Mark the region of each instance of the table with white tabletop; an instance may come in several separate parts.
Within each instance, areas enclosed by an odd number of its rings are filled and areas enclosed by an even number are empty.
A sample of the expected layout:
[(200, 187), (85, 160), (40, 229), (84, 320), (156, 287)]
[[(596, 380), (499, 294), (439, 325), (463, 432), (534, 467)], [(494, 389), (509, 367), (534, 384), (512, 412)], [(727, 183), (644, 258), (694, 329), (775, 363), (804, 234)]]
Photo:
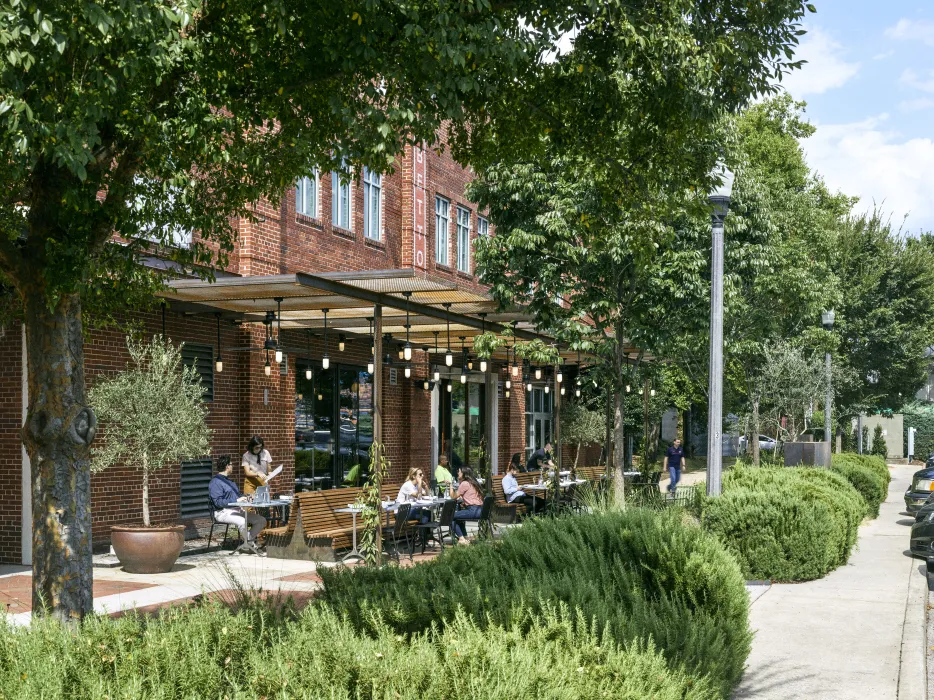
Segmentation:
[(364, 560), (365, 558), (357, 548), (357, 514), (364, 511), (364, 506), (347, 506), (347, 507), (335, 509), (334, 513), (348, 513), (352, 514), (352, 550), (342, 558), (342, 561), (346, 561), (351, 558), (355, 558), (359, 560)]

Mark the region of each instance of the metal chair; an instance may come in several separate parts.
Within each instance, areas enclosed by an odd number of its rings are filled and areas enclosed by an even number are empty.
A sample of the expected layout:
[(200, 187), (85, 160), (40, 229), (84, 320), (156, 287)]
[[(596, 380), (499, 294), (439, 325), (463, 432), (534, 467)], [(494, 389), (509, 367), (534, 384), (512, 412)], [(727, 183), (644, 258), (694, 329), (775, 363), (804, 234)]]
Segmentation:
[(481, 537), (488, 537), (492, 538), (494, 533), (494, 528), (492, 520), (492, 515), (495, 498), (493, 495), (487, 495), (484, 499), (478, 519), (478, 535)]
[[(207, 546), (208, 551), (210, 550), (211, 542), (215, 525), (219, 527), (220, 523), (215, 520), (215, 514), (218, 509), (216, 507), (212, 499), (208, 495), (207, 499), (209, 503), (209, 509), (211, 525), (209, 531)], [(224, 534), (221, 541), (220, 547), (222, 548), (227, 536), (230, 525), (229, 523), (222, 523), (225, 525)], [(239, 539), (239, 531), (237, 528), (238, 537)]]
[[(424, 534), (422, 541), (422, 553), (424, 553), (426, 545), (428, 532), (431, 533), (433, 539), (440, 543), (441, 551), (444, 549), (444, 535), (441, 529), (447, 526), (449, 535), (453, 544), (454, 539), (452, 525), (457, 503), (455, 499), (447, 499), (442, 506), (438, 520), (419, 524), (415, 527)], [(437, 532), (437, 538), (433, 537), (435, 532)]]
[(388, 551), (390, 543), (392, 546), (392, 551), (388, 553), (399, 562), (400, 558), (399, 541), (404, 540), (409, 553), (410, 561), (412, 560), (414, 546), (410, 546), (408, 520), (411, 509), (411, 504), (405, 503), (399, 505), (398, 509), (395, 516), (395, 521), (391, 530), (388, 534), (384, 533), (383, 541)]

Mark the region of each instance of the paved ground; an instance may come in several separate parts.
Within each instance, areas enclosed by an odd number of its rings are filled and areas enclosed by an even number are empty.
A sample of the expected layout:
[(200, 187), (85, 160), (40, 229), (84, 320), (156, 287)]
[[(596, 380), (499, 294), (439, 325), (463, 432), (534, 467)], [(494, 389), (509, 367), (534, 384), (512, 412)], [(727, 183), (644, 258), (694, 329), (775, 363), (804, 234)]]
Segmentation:
[(796, 584), (775, 584), (753, 601), (750, 623), (756, 635), (744, 678), (734, 697), (762, 700), (798, 698), (844, 700), (921, 700), (925, 697), (924, 662), (924, 625), (926, 586), (923, 562), (906, 556), (911, 518), (905, 515), (902, 497), (916, 466), (890, 466), (893, 479), (879, 518), (861, 526), (858, 547), (847, 564), (818, 581)]

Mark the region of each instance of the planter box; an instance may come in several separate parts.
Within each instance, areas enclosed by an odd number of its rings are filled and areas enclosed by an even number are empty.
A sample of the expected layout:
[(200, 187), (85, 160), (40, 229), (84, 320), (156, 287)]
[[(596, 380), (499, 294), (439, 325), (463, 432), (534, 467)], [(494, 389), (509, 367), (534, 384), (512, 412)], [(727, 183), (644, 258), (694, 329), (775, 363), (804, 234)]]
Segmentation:
[(831, 462), (831, 443), (826, 441), (819, 442), (786, 442), (783, 446), (785, 466), (808, 466), (829, 467)]

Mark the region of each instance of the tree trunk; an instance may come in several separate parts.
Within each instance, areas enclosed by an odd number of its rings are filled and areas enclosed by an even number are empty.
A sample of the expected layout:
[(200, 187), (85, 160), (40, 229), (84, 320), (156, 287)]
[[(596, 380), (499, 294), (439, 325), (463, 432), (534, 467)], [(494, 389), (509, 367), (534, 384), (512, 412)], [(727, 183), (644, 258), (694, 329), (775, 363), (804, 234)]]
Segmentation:
[(151, 525), (149, 507), (149, 473), (147, 456), (144, 453), (143, 457), (142, 492), (142, 509), (143, 525), (148, 528)]
[(581, 448), (581, 444), (579, 441), (576, 446), (574, 463), (573, 466), (575, 473), (578, 465), (579, 457)]
[(23, 437), (32, 466), (33, 548), (32, 605), (34, 614), (49, 614), (62, 621), (75, 621), (92, 611), (92, 538), (90, 500), (90, 472), (89, 447), (96, 431), (96, 419), (92, 410), (87, 406), (83, 368), (83, 335), (80, 300), (76, 294), (62, 297), (51, 310), (40, 290), (32, 294), (27, 289), (23, 294), (26, 330), (29, 402)]
[(760, 466), (760, 449), (758, 436), (760, 433), (759, 408), (759, 398), (755, 397), (752, 403), (752, 436), (750, 437), (752, 452), (752, 457), (753, 465), (757, 467)]
[(624, 428), (625, 416), (625, 394), (618, 389), (614, 395), (615, 407), (614, 412), (613, 439), (615, 447), (613, 451), (614, 479), (614, 499), (619, 507), (625, 507), (625, 484), (624, 480), (625, 464), (625, 432)]

